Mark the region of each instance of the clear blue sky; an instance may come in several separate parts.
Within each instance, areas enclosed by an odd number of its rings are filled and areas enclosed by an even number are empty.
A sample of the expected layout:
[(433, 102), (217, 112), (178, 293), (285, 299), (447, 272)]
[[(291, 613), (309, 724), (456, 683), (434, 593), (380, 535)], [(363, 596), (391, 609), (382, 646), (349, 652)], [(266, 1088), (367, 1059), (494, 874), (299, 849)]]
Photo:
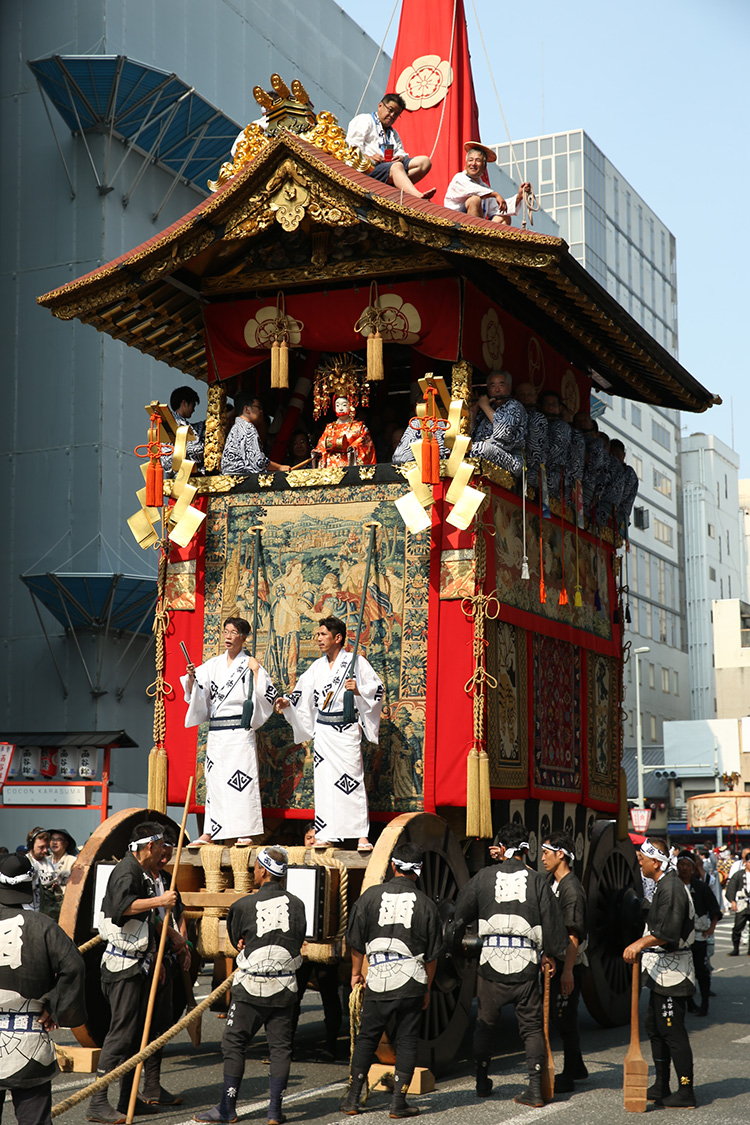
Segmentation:
[[(543, 0), (515, 7), (515, 19), (507, 19), (510, 7), (495, 0), (474, 0), (511, 138), (583, 128), (676, 236), (680, 361), (701, 383), (722, 397), (724, 404), (701, 415), (683, 414), (683, 433), (706, 431), (732, 445), (732, 408), (734, 417), (734, 447), (741, 457), (740, 476), (750, 478), (750, 367), (743, 339), (750, 323), (750, 271), (747, 209), (750, 190), (750, 0), (633, 0), (627, 7), (600, 0), (572, 0), (568, 4)], [(471, 0), (464, 0), (483, 140), (494, 144), (507, 139), (484, 56)], [(342, 8), (380, 44), (393, 9), (393, 0), (340, 0)], [(384, 48), (391, 53), (398, 26), (400, 3)]]

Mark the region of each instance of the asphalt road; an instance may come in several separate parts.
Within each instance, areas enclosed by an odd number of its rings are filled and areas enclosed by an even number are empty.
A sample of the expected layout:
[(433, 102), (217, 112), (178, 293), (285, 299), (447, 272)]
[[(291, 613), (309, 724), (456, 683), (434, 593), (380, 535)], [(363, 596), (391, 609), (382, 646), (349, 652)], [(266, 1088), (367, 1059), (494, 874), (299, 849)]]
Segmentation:
[[(430, 1094), (411, 1099), (435, 1125), (513, 1125), (554, 1119), (554, 1125), (614, 1125), (634, 1119), (622, 1106), (622, 1065), (629, 1038), (629, 1028), (601, 1029), (583, 1008), (581, 1015), (582, 1047), (591, 1078), (541, 1110), (518, 1106), (512, 1097), (525, 1086), (525, 1068), (514, 1017), (509, 1013), (500, 1027), (497, 1056), (493, 1064), (495, 1089), (491, 1098), (479, 1101), (474, 1092), (473, 1069), (467, 1054), (468, 1044), (458, 1045), (455, 1065)], [(731, 919), (725, 918), (717, 929), (713, 987), (718, 996), (711, 1001), (708, 1018), (687, 1017), (695, 1059), (697, 1110), (690, 1113), (691, 1125), (720, 1122), (724, 1125), (746, 1125), (750, 1119), (750, 1019), (750, 955), (738, 958), (729, 958)], [(315, 1125), (332, 1125), (352, 1120), (339, 1114), (338, 1105), (347, 1076), (348, 1038), (340, 1038), (341, 1063), (325, 1062), (320, 1053), (323, 1036), (322, 1012), (317, 993), (306, 993), (287, 1095), (283, 1105), (290, 1125), (303, 1121)], [(224, 1023), (208, 1012), (203, 1018), (203, 1035), (200, 1050), (195, 1053), (185, 1032), (166, 1048), (162, 1072), (163, 1085), (183, 1095), (183, 1105), (153, 1118), (155, 1125), (192, 1125), (193, 1113), (218, 1103), (222, 1073), (220, 1043)], [(267, 1049), (262, 1034), (252, 1048), (238, 1102), (240, 1120), (265, 1123), (267, 1107)], [(389, 1094), (378, 1089), (371, 1094), (363, 1124), (388, 1120)], [(53, 1085), (53, 1104), (92, 1080), (84, 1075), (60, 1074)], [(85, 1102), (58, 1119), (72, 1125), (84, 1125)], [(196, 990), (199, 998), (210, 991), (210, 976), (201, 975)], [(562, 1069), (562, 1057), (553, 1039), (557, 1068)], [(641, 1036), (644, 1055), (650, 1062), (649, 1045)], [(641, 1018), (645, 1012), (646, 996), (641, 994)], [(71, 1041), (64, 1033), (59, 1033), (60, 1042)], [(6, 1121), (12, 1119), (11, 1106), (7, 1106)]]

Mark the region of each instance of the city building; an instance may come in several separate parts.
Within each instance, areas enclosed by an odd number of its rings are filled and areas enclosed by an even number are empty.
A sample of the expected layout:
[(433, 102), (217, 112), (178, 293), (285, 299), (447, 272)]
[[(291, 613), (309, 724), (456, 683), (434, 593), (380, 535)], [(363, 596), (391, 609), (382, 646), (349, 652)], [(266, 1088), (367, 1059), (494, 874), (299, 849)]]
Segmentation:
[(750, 602), (750, 480), (744, 479), (738, 481), (738, 490), (740, 510), (740, 536), (742, 552), (743, 584), (741, 596), (744, 600)]
[(688, 646), (690, 670), (690, 715), (692, 719), (713, 719), (721, 716), (718, 710), (714, 663), (714, 627), (712, 623), (718, 602), (724, 599), (737, 599), (742, 592), (743, 570), (739, 522), (738, 455), (712, 434), (696, 433), (682, 439), (680, 458), (683, 495), (685, 576), (687, 597)]
[[(273, 6), (250, 0), (218, 5), (189, 0), (176, 4), (160, 0), (80, 0), (73, 6), (54, 0), (7, 0), (0, 8), (0, 87), (4, 100), (2, 211), (5, 231), (0, 268), (3, 298), (0, 330), (4, 357), (2, 491), (6, 504), (0, 680), (0, 739), (54, 732), (76, 747), (96, 745), (97, 732), (123, 748), (112, 750), (112, 809), (143, 804), (154, 709), (144, 690), (154, 677), (151, 620), (155, 595), (155, 553), (138, 549), (125, 522), (139, 507), (135, 492), (143, 483), (132, 447), (146, 440), (147, 417), (143, 406), (187, 381), (181, 373), (74, 320), (66, 323), (36, 305), (36, 296), (102, 265), (160, 232), (204, 199), (240, 128), (261, 115), (252, 90), (278, 72), (287, 83), (300, 79), (318, 110), (329, 109), (345, 124), (357, 108), (378, 47), (333, 0), (278, 0)], [(47, 812), (5, 809), (2, 843), (15, 846)], [(54, 819), (62, 826), (94, 826), (98, 816), (58, 807)], [(60, 762), (47, 761), (47, 774), (41, 772), (39, 747), (24, 756), (31, 778), (53, 780)], [(368, 98), (376, 99), (385, 88), (390, 60), (382, 55), (375, 68)], [(195, 384), (201, 401), (194, 418), (205, 416), (205, 387)], [(72, 790), (60, 787), (59, 799), (68, 801)]]
[[(717, 709), (718, 719), (740, 719), (750, 715), (750, 604), (740, 599), (725, 599), (712, 602), (712, 623)], [(750, 744), (743, 749), (750, 755)], [(750, 776), (746, 780), (750, 788)]]
[[(573, 255), (666, 350), (677, 356), (678, 342), (675, 240), (669, 229), (590, 138), (582, 129), (495, 145), (499, 172), (518, 182), (526, 179), (533, 184), (542, 208), (554, 218)], [(632, 648), (648, 648), (640, 660), (641, 716), (644, 746), (662, 745), (662, 722), (690, 717), (684, 583), (681, 574), (682, 526), (678, 453), (680, 434), (679, 413), (612, 397), (604, 386), (597, 388), (591, 402), (601, 429), (625, 443), (627, 458), (638, 474), (640, 486), (631, 521), (630, 548), (625, 557), (629, 612), (628, 637)], [(634, 750), (636, 735), (634, 659), (625, 665), (625, 751)]]

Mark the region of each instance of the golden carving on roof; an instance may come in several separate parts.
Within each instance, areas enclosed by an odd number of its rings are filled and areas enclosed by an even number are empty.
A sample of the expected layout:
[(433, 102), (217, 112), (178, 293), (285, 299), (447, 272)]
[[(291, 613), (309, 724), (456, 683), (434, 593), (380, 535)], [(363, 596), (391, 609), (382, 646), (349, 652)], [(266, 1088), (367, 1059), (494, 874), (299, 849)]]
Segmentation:
[(271, 76), (272, 91), (267, 91), (259, 86), (254, 87), (253, 93), (257, 102), (263, 109), (267, 124), (265, 128), (255, 121), (246, 127), (234, 153), (233, 160), (222, 165), (216, 181), (208, 181), (208, 188), (214, 192), (256, 158), (270, 144), (269, 139), (285, 131), (300, 136), (314, 146), (336, 157), (348, 166), (360, 171), (369, 172), (374, 165), (359, 149), (346, 143), (346, 132), (339, 124), (335, 115), (327, 111), (316, 114), (307, 92), (298, 80), (293, 80), (291, 92), (277, 73)]
[(227, 399), (227, 393), (225, 388), (220, 382), (214, 382), (209, 386), (207, 396), (207, 410), (204, 447), (204, 463), (206, 470), (210, 472), (220, 468), (222, 455), (226, 437), (226, 419), (225, 415)]
[(433, 253), (400, 259), (372, 258), (344, 261), (334, 259), (317, 267), (312, 260), (309, 265), (291, 266), (285, 269), (268, 271), (260, 268), (236, 273), (230, 276), (207, 279), (202, 286), (202, 292), (206, 295), (240, 292), (244, 289), (253, 290), (277, 289), (306, 283), (362, 277), (384, 277), (391, 278), (395, 275), (421, 273), (445, 268), (445, 261)]

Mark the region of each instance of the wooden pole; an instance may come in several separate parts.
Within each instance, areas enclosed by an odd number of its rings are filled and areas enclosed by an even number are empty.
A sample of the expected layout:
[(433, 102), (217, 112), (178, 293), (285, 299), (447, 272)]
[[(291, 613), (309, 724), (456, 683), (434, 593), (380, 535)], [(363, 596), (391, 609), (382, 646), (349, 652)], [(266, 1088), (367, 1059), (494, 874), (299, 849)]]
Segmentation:
[(630, 1043), (624, 1062), (624, 1079), (623, 1083), (624, 1107), (628, 1112), (647, 1112), (648, 1067), (641, 1051), (639, 1033), (639, 1012), (638, 1007), (640, 984), (640, 957), (632, 966), (631, 1019), (631, 1034)]
[[(151, 984), (141, 1043), (141, 1052), (148, 1044), (149, 1036), (166, 942), (166, 938), (171, 919), (171, 908), (167, 908), (164, 915), (157, 954), (153, 968)], [(170, 886), (170, 890), (175, 890), (187, 819), (194, 780), (191, 776), (188, 785), (181, 826)], [(138, 1089), (143, 1063), (139, 1062), (135, 1070), (126, 1119), (126, 1125), (132, 1125), (134, 1115)]]
[(550, 1007), (550, 968), (546, 965), (543, 970), (544, 980), (543, 1003), (543, 1032), (545, 1048), (545, 1055), (542, 1072), (542, 1096), (545, 1103), (552, 1102), (554, 1095), (555, 1069), (553, 1053), (550, 1046), (549, 1031)]

